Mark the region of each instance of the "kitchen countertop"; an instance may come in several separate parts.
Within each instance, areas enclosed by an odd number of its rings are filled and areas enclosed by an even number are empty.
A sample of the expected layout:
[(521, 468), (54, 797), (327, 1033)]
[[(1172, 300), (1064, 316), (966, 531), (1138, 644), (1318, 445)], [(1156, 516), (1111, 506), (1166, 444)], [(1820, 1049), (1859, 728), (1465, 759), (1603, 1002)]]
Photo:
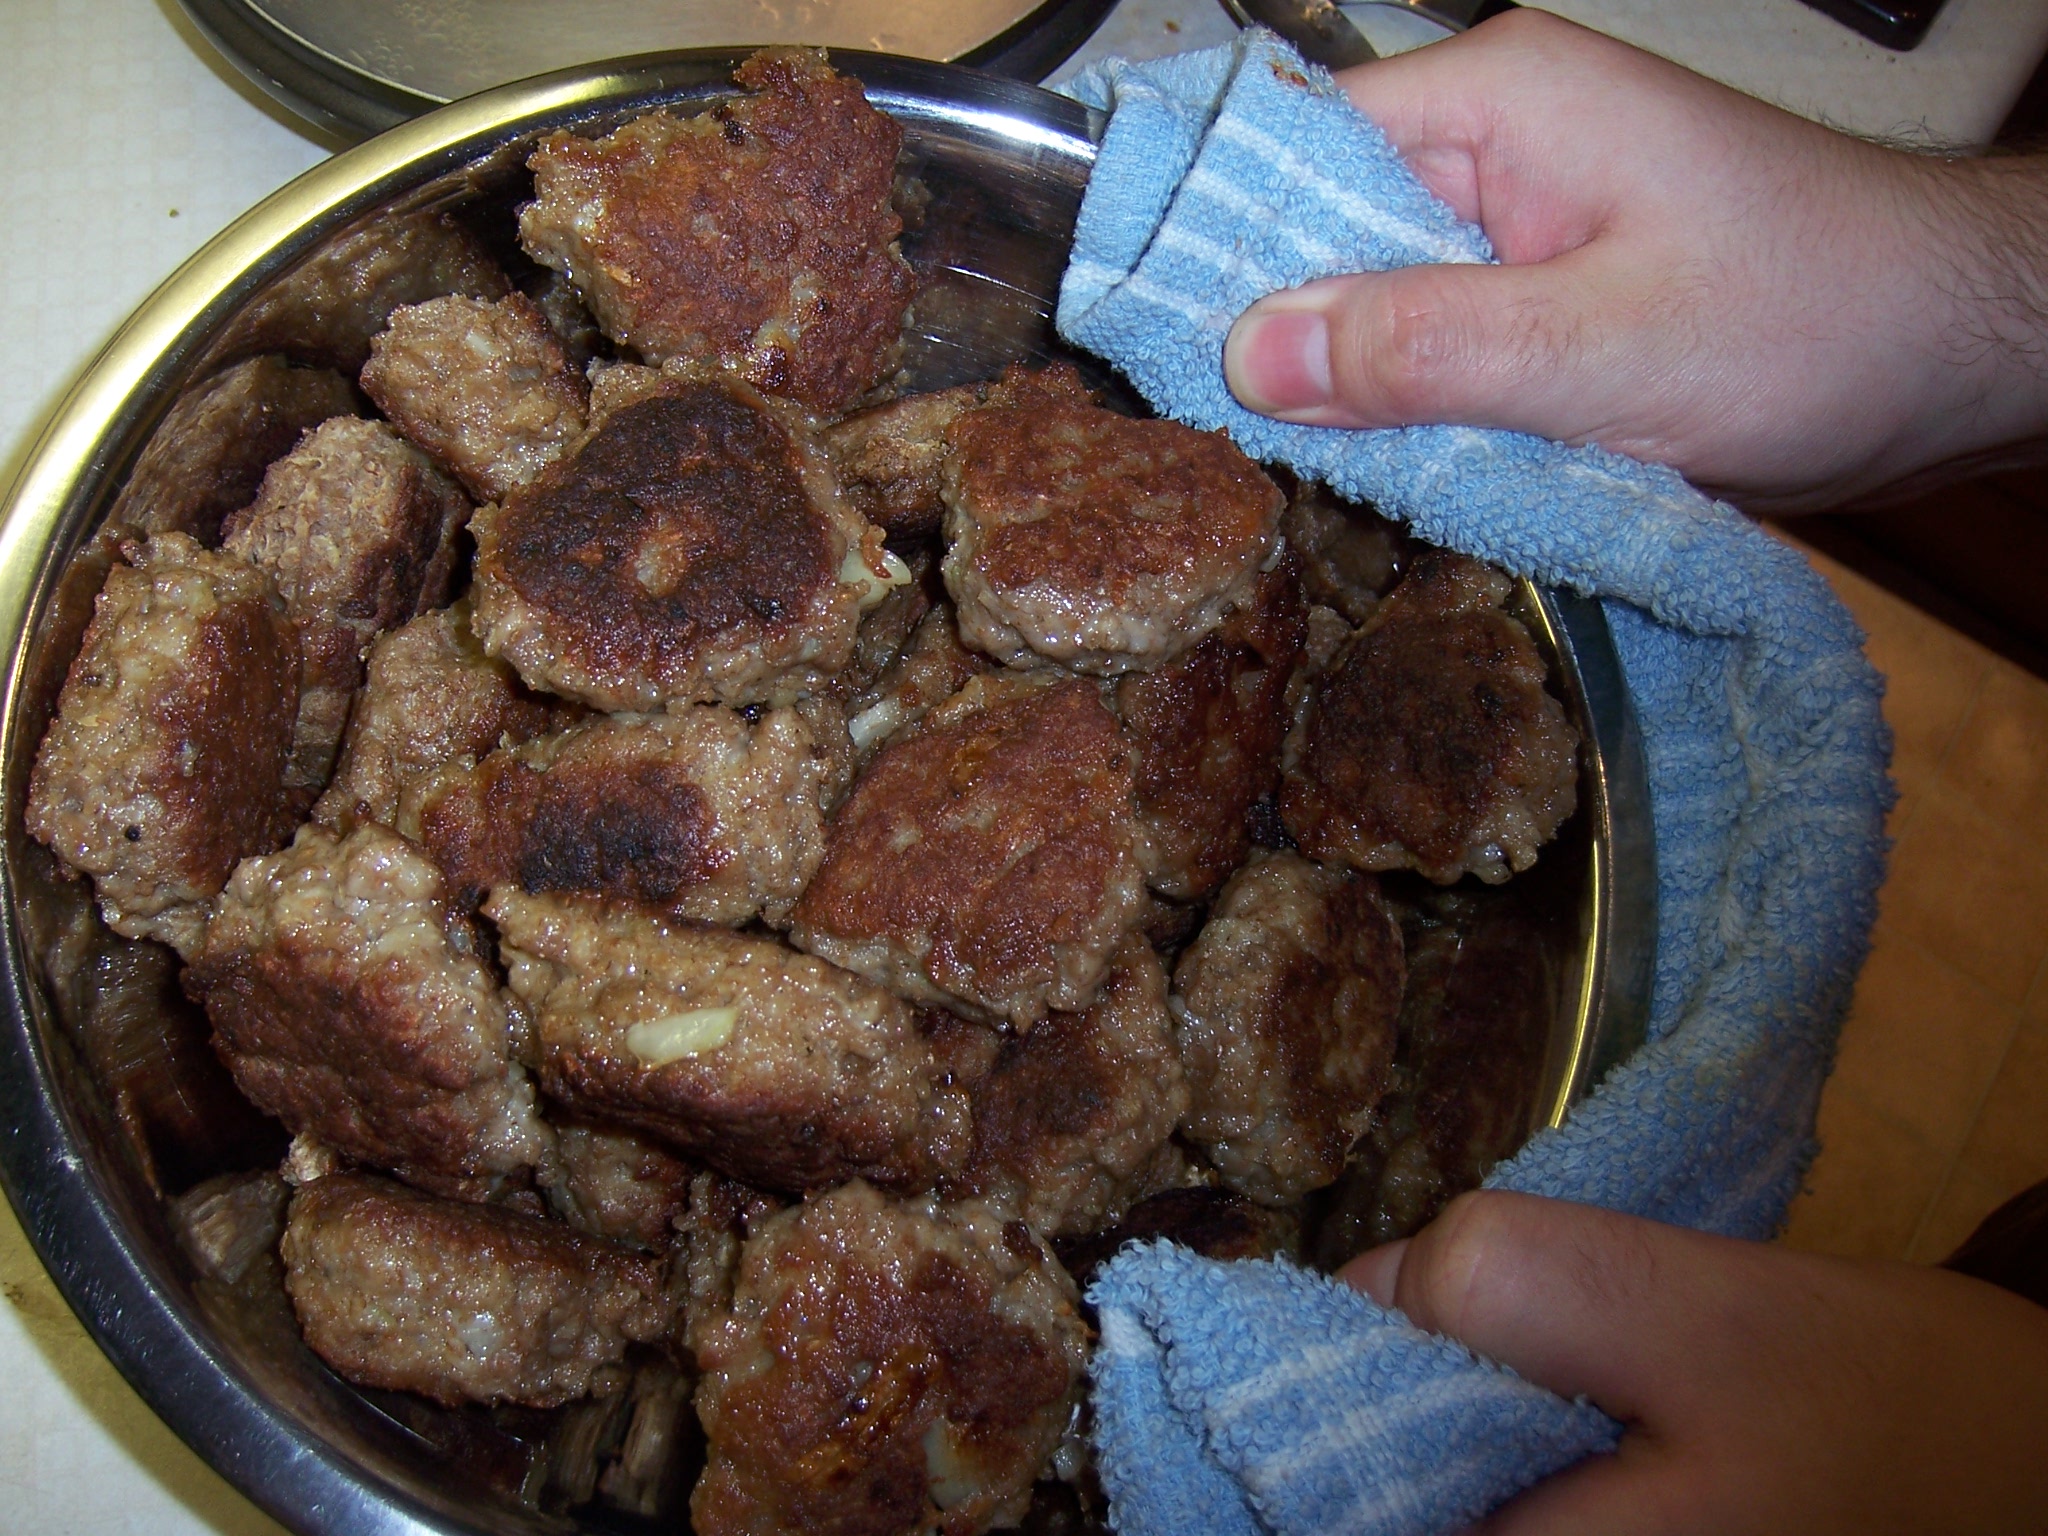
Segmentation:
[[(16, 148), (5, 176), (12, 229), (0, 289), (0, 481), (9, 482), (44, 419), (121, 319), (188, 255), (250, 205), (339, 146), (297, 125), (215, 56), (169, 0), (47, 0), (0, 6), (0, 129)], [(46, 1536), (262, 1536), (280, 1529), (171, 1435), (98, 1352), (42, 1270), (10, 1210), (0, 1209), (0, 1532), (34, 1531)], [(1792, 0), (1720, 0), (1705, 6), (1656, 0), (1556, 0), (1544, 7), (1627, 39), (1793, 109), (1855, 132), (1970, 147), (1991, 137), (2048, 44), (2048, 0), (1951, 0), (1919, 51), (1894, 56)], [(1212, 0), (1125, 0), (1063, 76), (1088, 59), (1116, 52), (1147, 56), (1224, 41), (1234, 29)]]

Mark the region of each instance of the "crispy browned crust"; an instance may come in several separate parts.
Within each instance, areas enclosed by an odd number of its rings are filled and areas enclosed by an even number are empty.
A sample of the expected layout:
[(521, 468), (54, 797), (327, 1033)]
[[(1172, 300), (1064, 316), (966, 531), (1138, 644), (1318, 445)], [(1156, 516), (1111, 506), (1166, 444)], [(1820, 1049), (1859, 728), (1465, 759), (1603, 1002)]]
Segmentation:
[(538, 306), (517, 292), (493, 303), (454, 295), (396, 309), (387, 328), (376, 337), (359, 379), (365, 392), (399, 431), (453, 473), (478, 501), (495, 501), (532, 478), (584, 430), (589, 387)]
[(876, 534), (841, 504), (823, 458), (789, 413), (778, 412), (745, 385), (707, 380), (676, 383), (609, 413), (571, 455), (476, 520), (476, 628), (491, 653), (509, 659), (528, 682), (608, 710), (651, 710), (682, 702), (786, 703), (847, 663), (858, 620), (858, 593), (839, 579), (848, 551)]
[(167, 533), (127, 550), (129, 561), (111, 568), (32, 771), (24, 820), (29, 834), (48, 844), (71, 869), (92, 875), (108, 925), (128, 937), (157, 938), (189, 952), (205, 922), (203, 903), (219, 892), (240, 859), (278, 847), (293, 825), (283, 777), (298, 703), (299, 652), (296, 634), (269, 579), (230, 556), (208, 553), (182, 533)]
[(267, 467), (295, 444), (302, 433), (333, 416), (351, 413), (359, 406), (349, 383), (333, 370), (292, 367), (281, 356), (254, 357), (205, 380), (175, 401), (140, 456), (108, 518), (109, 528), (136, 528), (147, 534), (172, 531), (187, 533), (209, 548), (219, 542), (222, 519), (252, 501)]
[[(580, 898), (532, 897), (501, 887), (485, 911), (498, 926), (512, 989), (537, 1019), (541, 1081), (551, 1097), (583, 1114), (645, 1131), (731, 1176), (767, 1188), (801, 1192), (862, 1176), (894, 1188), (923, 1189), (965, 1157), (969, 1138), (966, 1096), (943, 1085), (911, 1009), (864, 980), (767, 938), (673, 921)], [(635, 1053), (628, 1039), (633, 1026), (704, 1009), (736, 1009), (723, 1043), (656, 1066)]]
[(281, 1248), (287, 1286), (308, 1345), (342, 1376), (361, 1385), (418, 1392), (445, 1404), (510, 1402), (548, 1408), (584, 1395), (599, 1375), (622, 1359), (629, 1343), (660, 1340), (674, 1319), (665, 1291), (662, 1261), (569, 1227), (498, 1208), (448, 1201), (365, 1175), (334, 1174), (305, 1185), (295, 1194)]
[(706, 1536), (798, 1530), (830, 1536), (894, 1536), (909, 1531), (968, 1536), (1021, 1517), (1031, 1484), (1058, 1441), (1081, 1385), (1086, 1331), (1073, 1307), (1071, 1283), (1026, 1226), (981, 1209), (892, 1202), (855, 1183), (768, 1219), (744, 1247), (728, 1316), (701, 1334), (699, 1361), (706, 1374), (696, 1403), (709, 1440), (709, 1463), (690, 1504), (694, 1529)]
[(1131, 808), (1131, 753), (1095, 682), (1009, 674), (979, 677), (875, 757), (827, 829), (827, 855), (792, 916), (794, 941), (911, 997), (1029, 1028), (1053, 1008), (1077, 1010), (1091, 1002), (1115, 950), (1142, 919), (1142, 887)]
[(383, 828), (367, 823), (342, 840), (310, 824), (284, 853), (244, 862), (223, 892), (200, 952), (186, 973), (186, 990), (208, 1010), (218, 1050), (245, 1094), (296, 1134), (310, 1135), (345, 1155), (442, 1192), (479, 1198), (552, 1156), (552, 1139), (535, 1112), (533, 1087), (510, 1057), (511, 1026), (495, 980), (475, 955), (472, 933), (443, 899), (441, 877), (415, 847)]
[(364, 685), (355, 698), (333, 781), (315, 808), (315, 818), (343, 833), (364, 819), (402, 830), (400, 808), (407, 795), (440, 768), (459, 758), (482, 756), (501, 744), (516, 744), (543, 733), (567, 709), (526, 692), (506, 663), (486, 656), (470, 630), (467, 600), (421, 617), (380, 637), (369, 654)]
[(1160, 1186), (1181, 1164), (1167, 1143), (1189, 1100), (1167, 1007), (1166, 972), (1147, 944), (1137, 939), (1122, 950), (1096, 1003), (1082, 1014), (1054, 1013), (1027, 1035), (1005, 1039), (991, 1066), (973, 1082), (975, 1154), (961, 1176), (945, 1185), (949, 1192), (1001, 1197), (1039, 1233), (1048, 1237), (1088, 1232), (1118, 1218), (1134, 1198)]
[(555, 1125), (561, 1168), (560, 1182), (549, 1190), (550, 1200), (567, 1220), (595, 1234), (650, 1249), (666, 1249), (673, 1235), (673, 1224), (686, 1213), (694, 1167), (648, 1137), (618, 1128), (575, 1122)]
[(1313, 857), (1368, 870), (1411, 868), (1442, 884), (1468, 873), (1494, 884), (1527, 867), (1576, 805), (1577, 733), (1544, 686), (1545, 665), (1524, 627), (1500, 607), (1513, 588), (1507, 578), (1465, 558), (1436, 552), (1420, 560), (1320, 681), (1317, 695), (1287, 743), (1282, 813), (1299, 846)]
[(1405, 974), (1402, 935), (1371, 876), (1323, 868), (1289, 852), (1256, 859), (1226, 885), (1203, 931), (1179, 962), (1174, 976), (1174, 1008), (1191, 1103), (1181, 1130), (1204, 1148), (1227, 1186), (1276, 1206), (1334, 1181), (1387, 1086)]
[(476, 904), (494, 887), (512, 885), (529, 894), (556, 892), (596, 895), (660, 908), (678, 917), (738, 925), (761, 915), (783, 920), (823, 856), (823, 805), (832, 787), (837, 765), (797, 709), (775, 709), (754, 720), (720, 706), (693, 706), (664, 716), (607, 716), (444, 770), (415, 796), (409, 821), (464, 903)]
[(964, 640), (1007, 663), (1041, 656), (1079, 670), (1113, 674), (1159, 666), (1197, 642), (1248, 596), (1259, 569), (1275, 551), (1282, 493), (1228, 438), (1163, 420), (1138, 420), (1046, 391), (962, 414), (951, 426), (944, 480), (949, 548), (943, 567)]
[(1159, 894), (1181, 901), (1201, 900), (1214, 892), (1251, 850), (1246, 815), (1278, 785), (1280, 748), (1288, 727), (1287, 690), (1306, 636), (1306, 615), (1291, 552), (1260, 578), (1248, 603), (1230, 613), (1216, 631), (1182, 656), (1153, 672), (1125, 677), (1117, 686), (1116, 703), (1126, 731), (1137, 747), (1136, 799), (1149, 884)]
[(858, 82), (833, 73), (821, 51), (774, 47), (753, 55), (735, 76), (751, 92), (690, 119), (650, 112), (595, 142), (562, 132), (549, 136), (531, 158), (537, 197), (520, 215), (521, 240), (537, 261), (568, 273), (606, 332), (650, 360), (713, 356), (739, 367), (757, 386), (824, 410), (840, 408), (884, 378), (911, 291), (911, 274), (895, 245), (902, 224), (890, 204), (901, 129), (867, 104)]
[(257, 498), (225, 523), (223, 548), (271, 575), (300, 634), (303, 657), (300, 708), (287, 784), (314, 793), (325, 787), (346, 725), (350, 699), (363, 677), (363, 658), (379, 633), (446, 602), (456, 559), (456, 536), (469, 517), (470, 503), (452, 480), (383, 422), (338, 416), (317, 428), (267, 471)]

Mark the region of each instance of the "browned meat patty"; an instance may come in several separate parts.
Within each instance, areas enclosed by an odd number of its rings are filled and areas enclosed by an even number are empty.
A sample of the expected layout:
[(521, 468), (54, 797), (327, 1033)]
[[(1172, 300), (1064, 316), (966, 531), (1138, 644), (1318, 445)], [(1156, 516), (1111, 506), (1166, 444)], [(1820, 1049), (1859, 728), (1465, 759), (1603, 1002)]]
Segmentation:
[(1306, 636), (1306, 616), (1291, 552), (1259, 578), (1247, 603), (1228, 614), (1217, 630), (1180, 657), (1154, 671), (1123, 678), (1115, 698), (1126, 732), (1137, 748), (1137, 807), (1151, 889), (1174, 900), (1201, 900), (1213, 893), (1250, 852), (1247, 814), (1278, 786), (1280, 749), (1290, 720), (1286, 694)]
[(303, 432), (330, 418), (357, 410), (356, 396), (345, 379), (331, 370), (294, 367), (277, 355), (249, 359), (194, 386), (174, 403), (142, 452), (107, 520), (111, 528), (134, 528), (148, 534), (174, 531), (189, 534), (206, 546), (218, 545), (222, 519), (251, 502), (269, 465), (293, 447)]
[(677, 922), (577, 898), (533, 897), (502, 887), (485, 910), (498, 927), (512, 989), (536, 1019), (542, 1083), (551, 1097), (581, 1113), (643, 1130), (736, 1178), (768, 1188), (802, 1191), (858, 1176), (900, 1188), (927, 1188), (942, 1169), (963, 1161), (971, 1136), (965, 1095), (943, 1085), (911, 1009), (867, 981), (765, 938)]
[(1148, 945), (1136, 939), (1120, 953), (1096, 1004), (1080, 1014), (1054, 1013), (1025, 1036), (1006, 1039), (989, 1070), (972, 1084), (975, 1134), (974, 1159), (947, 1191), (986, 1195), (1000, 1200), (1046, 1237), (1090, 1232), (1118, 1218), (1135, 1198), (1171, 1182), (1184, 1164), (1168, 1140), (1189, 1102), (1167, 1004), (1167, 975)]
[(1081, 1390), (1087, 1332), (1076, 1312), (1071, 1281), (1026, 1226), (976, 1204), (952, 1207), (894, 1201), (856, 1182), (766, 1220), (743, 1251), (728, 1315), (701, 1335), (699, 1407), (710, 1459), (691, 1502), (692, 1526), (703, 1536), (774, 1532), (831, 1532), (841, 1536), (888, 1536), (924, 1530), (966, 1536), (1021, 1518), (1034, 1480), (1060, 1439)]
[(1133, 1205), (1119, 1222), (1103, 1231), (1055, 1243), (1056, 1253), (1084, 1295), (1101, 1266), (1109, 1262), (1128, 1243), (1168, 1239), (1209, 1258), (1221, 1260), (1263, 1259), (1292, 1254), (1299, 1245), (1299, 1225), (1292, 1214), (1257, 1204), (1229, 1190), (1208, 1184), (1164, 1190)]
[(555, 1126), (561, 1167), (560, 1181), (549, 1190), (550, 1201), (570, 1223), (599, 1235), (650, 1249), (666, 1249), (671, 1239), (673, 1222), (686, 1213), (693, 1167), (647, 1137), (615, 1128), (574, 1122)]
[(474, 236), (445, 212), (419, 212), (378, 215), (355, 227), (285, 275), (241, 312), (214, 351), (235, 360), (256, 353), (286, 353), (298, 360), (333, 368), (354, 379), (367, 360), (371, 339), (384, 329), (394, 309), (451, 293), (496, 300), (512, 290), (507, 276)]
[(442, 877), (411, 843), (372, 823), (339, 840), (318, 825), (305, 826), (286, 852), (242, 863), (224, 892), (185, 984), (213, 1021), (217, 1049), (247, 1096), (294, 1132), (310, 1134), (341, 1153), (440, 1192), (480, 1198), (553, 1157), (552, 1136), (536, 1114), (533, 1085), (511, 1057), (511, 1025), (494, 977), (476, 955), (471, 931), (444, 899)]
[(267, 471), (255, 502), (228, 518), (222, 547), (272, 576), (299, 631), (303, 656), (300, 707), (286, 784), (314, 795), (326, 786), (345, 727), (351, 698), (363, 677), (364, 656), (378, 634), (445, 602), (454, 572), (457, 534), (468, 518), (471, 505), (456, 484), (382, 422), (339, 416), (315, 429)]
[(1042, 657), (1078, 670), (1111, 675), (1154, 668), (1176, 657), (1214, 629), (1229, 609), (1247, 600), (1260, 569), (1276, 554), (1282, 497), (1277, 487), (1222, 434), (1206, 434), (1166, 420), (1135, 420), (1048, 390), (962, 414), (949, 429), (944, 481), (949, 547), (943, 567), (964, 640), (1007, 664)]
[(604, 896), (663, 909), (675, 917), (738, 925), (765, 914), (772, 923), (784, 920), (824, 855), (824, 804), (835, 788), (839, 764), (804, 713), (784, 707), (753, 719), (721, 706), (689, 706), (668, 715), (602, 717), (443, 769), (418, 791), (411, 821), (462, 902), (475, 903), (495, 887)]
[(610, 710), (655, 710), (672, 703), (787, 703), (847, 665), (862, 605), (877, 600), (880, 535), (843, 504), (824, 459), (797, 414), (732, 381), (680, 380), (609, 412), (573, 452), (476, 519), (475, 624), (488, 652), (508, 658), (530, 684)]
[(848, 415), (821, 433), (849, 499), (868, 520), (884, 528), (892, 539), (929, 538), (939, 534), (945, 517), (942, 470), (948, 454), (947, 431), (962, 413), (982, 404), (1007, 404), (1019, 399), (1065, 398), (1074, 403), (1092, 403), (1092, 396), (1071, 364), (1057, 363), (1033, 373), (1013, 364), (1000, 382), (965, 385), (930, 393), (909, 395)]
[(1402, 935), (1370, 876), (1323, 868), (1288, 852), (1256, 859), (1225, 886), (1204, 929), (1175, 968), (1173, 1005), (1191, 1101), (1181, 1130), (1204, 1148), (1226, 1185), (1265, 1203), (1280, 1205), (1334, 1181), (1387, 1086), (1404, 981)]
[(1468, 873), (1494, 884), (1527, 867), (1576, 805), (1578, 734), (1544, 686), (1545, 665), (1524, 627), (1501, 608), (1513, 590), (1509, 578), (1474, 561), (1436, 551), (1420, 560), (1321, 679), (1317, 695), (1286, 743), (1282, 810), (1290, 833), (1309, 856), (1366, 870), (1413, 868), (1436, 882), (1449, 883)]
[(459, 758), (482, 756), (501, 744), (512, 745), (543, 733), (565, 710), (525, 691), (508, 665), (485, 655), (471, 630), (467, 601), (430, 613), (380, 637), (369, 654), (364, 684), (355, 698), (333, 781), (314, 809), (316, 818), (342, 833), (363, 819), (416, 834), (416, 816), (408, 829), (400, 815), (402, 804), (435, 770)]
[(684, 1341), (693, 1351), (699, 1348), (706, 1329), (717, 1327), (728, 1316), (743, 1243), (771, 1217), (787, 1207), (787, 1201), (714, 1172), (696, 1173), (689, 1185), (687, 1210), (677, 1226), (684, 1272)]
[(531, 480), (585, 429), (589, 386), (538, 307), (517, 293), (491, 303), (454, 294), (394, 311), (388, 327), (374, 339), (360, 381), (365, 392), (399, 431), (453, 473), (478, 501), (494, 501)]
[(883, 379), (895, 350), (912, 277), (895, 244), (902, 225), (890, 202), (902, 131), (867, 103), (858, 82), (833, 73), (822, 50), (775, 48), (756, 53), (735, 72), (745, 95), (686, 120), (661, 111), (638, 117), (602, 140), (551, 134), (530, 159), (537, 195), (520, 216), (521, 241), (538, 262), (569, 274), (605, 332), (652, 361), (711, 356), (737, 366), (759, 387), (828, 411), (842, 407)]
[(959, 692), (973, 677), (992, 670), (991, 663), (960, 644), (950, 604), (942, 603), (928, 610), (895, 658), (871, 685), (849, 700), (848, 730), (855, 750), (868, 758), (897, 733), (918, 722), (933, 708)]
[(1090, 681), (1004, 674), (979, 677), (877, 754), (827, 828), (826, 857), (793, 914), (792, 940), (915, 1000), (944, 1005), (1027, 1029), (1052, 1009), (1079, 1010), (1090, 1004), (1115, 952), (1142, 919), (1143, 887), (1131, 807), (1132, 757), (1098, 685)]
[(342, 1376), (361, 1385), (418, 1392), (445, 1404), (509, 1402), (548, 1408), (585, 1395), (595, 1386), (623, 1385), (616, 1368), (630, 1343), (659, 1340), (674, 1322), (660, 1260), (559, 1224), (495, 1208), (448, 1201), (368, 1176), (337, 1174), (309, 1183), (295, 1194), (281, 1248), (289, 1291), (308, 1345)]
[(1297, 487), (1282, 518), (1282, 532), (1301, 560), (1303, 587), (1310, 602), (1334, 609), (1352, 626), (1364, 623), (1393, 584), (1408, 545), (1399, 527), (1365, 507), (1343, 501), (1327, 487), (1310, 481)]
[(219, 891), (240, 859), (278, 847), (295, 820), (283, 782), (298, 704), (300, 660), (297, 635), (269, 578), (231, 556), (210, 553), (175, 531), (126, 548), (128, 562), (111, 568), (32, 771), (24, 822), (30, 834), (51, 847), (69, 868), (92, 876), (106, 922), (120, 935), (159, 939), (189, 954), (207, 921), (204, 903)]

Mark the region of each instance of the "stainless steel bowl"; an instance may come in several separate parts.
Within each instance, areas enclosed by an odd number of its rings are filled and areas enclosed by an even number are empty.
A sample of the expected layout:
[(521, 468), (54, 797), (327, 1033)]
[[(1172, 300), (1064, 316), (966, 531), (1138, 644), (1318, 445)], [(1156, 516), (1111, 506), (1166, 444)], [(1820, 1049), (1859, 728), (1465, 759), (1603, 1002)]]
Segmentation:
[[(7, 796), (5, 1020), (0, 1029), (0, 1177), (41, 1257), (94, 1337), (154, 1409), (209, 1462), (284, 1523), (304, 1532), (565, 1531), (576, 1525), (521, 1505), (489, 1464), (488, 1445), (472, 1454), (386, 1396), (356, 1392), (325, 1371), (280, 1320), (240, 1312), (197, 1275), (170, 1235), (162, 1196), (48, 980), (47, 959), (92, 921), (77, 886), (52, 881), (49, 860), (21, 832), (28, 771), (99, 580), (85, 549), (149, 434), (179, 393), (275, 329), (292, 273), (345, 237), (362, 239), (421, 209), (501, 216), (522, 196), (525, 146), (555, 128), (594, 129), (653, 106), (715, 99), (742, 52), (717, 49), (581, 68), (491, 91), (397, 128), (317, 168), (263, 203), (202, 250), (129, 320), (64, 403), (9, 495), (0, 542), (0, 632), (10, 637), (0, 747)], [(1008, 359), (1057, 353), (1049, 316), (1101, 123), (1074, 102), (960, 68), (846, 52), (835, 57), (905, 129), (906, 150), (933, 196), (929, 216), (906, 244), (930, 272), (908, 361), (923, 388), (986, 376)], [(1642, 1036), (1654, 940), (1654, 871), (1642, 759), (1614, 651), (1597, 603), (1525, 587), (1521, 602), (1587, 741), (1576, 829), (1543, 856), (1561, 912), (1549, 1036), (1529, 1129), (1555, 1123)]]

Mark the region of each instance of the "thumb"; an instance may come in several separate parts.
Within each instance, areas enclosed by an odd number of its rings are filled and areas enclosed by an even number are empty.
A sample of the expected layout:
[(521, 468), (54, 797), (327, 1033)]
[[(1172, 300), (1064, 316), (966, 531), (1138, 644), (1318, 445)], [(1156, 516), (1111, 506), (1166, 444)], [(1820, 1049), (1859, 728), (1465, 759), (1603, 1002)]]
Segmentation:
[(1586, 415), (1588, 386), (1597, 382), (1595, 314), (1574, 252), (1545, 262), (1522, 265), (1436, 265), (1324, 279), (1262, 299), (1238, 318), (1225, 347), (1225, 373), (1231, 389), (1248, 409), (1294, 422), (1336, 427), (1381, 427), (1442, 423), (1503, 427), (1581, 441), (1597, 424)]

